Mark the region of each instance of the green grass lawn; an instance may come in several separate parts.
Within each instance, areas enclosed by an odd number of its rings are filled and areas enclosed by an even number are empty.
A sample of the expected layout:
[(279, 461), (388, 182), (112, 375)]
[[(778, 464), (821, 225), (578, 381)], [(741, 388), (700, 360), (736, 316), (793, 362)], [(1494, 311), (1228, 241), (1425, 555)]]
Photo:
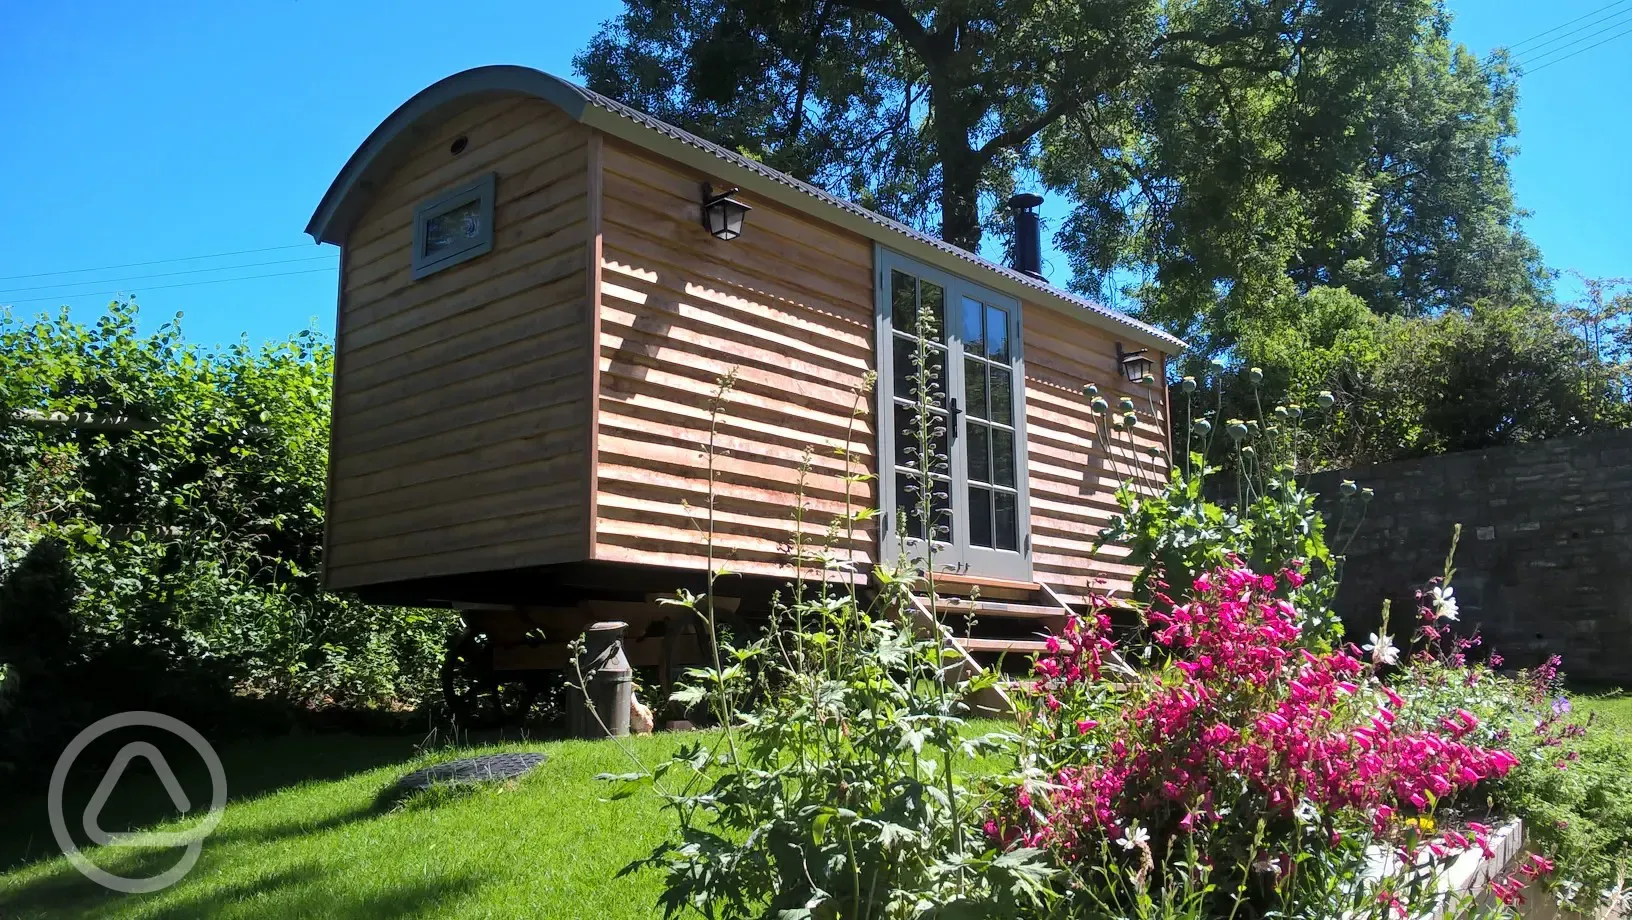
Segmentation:
[[(659, 878), (651, 872), (616, 879), (617, 870), (650, 852), (671, 827), (655, 796), (641, 794), (616, 802), (602, 800), (607, 788), (592, 778), (600, 772), (628, 772), (631, 763), (611, 742), (528, 743), (458, 752), (459, 756), (502, 749), (545, 751), (549, 761), (515, 784), (498, 784), (466, 796), (426, 796), (395, 807), (379, 797), (402, 774), (426, 762), (452, 759), (449, 751), (427, 758), (413, 758), (411, 741), (313, 735), (239, 745), (223, 754), (230, 787), (236, 775), (246, 778), (248, 797), (236, 793), (193, 870), (177, 885), (161, 892), (130, 896), (108, 892), (87, 880), (55, 852), (42, 797), (3, 811), (6, 864), (16, 866), (0, 876), (0, 918), (286, 918), (533, 917), (614, 919), (654, 917)], [(102, 823), (108, 830), (153, 824), (156, 806), (169, 811), (169, 800), (146, 767), (139, 777), (134, 767), (115, 802), (123, 811)], [(179, 850), (104, 849), (88, 851), (96, 864), (114, 873), (154, 875), (175, 863)], [(631, 745), (650, 763), (685, 743), (713, 739), (709, 734), (665, 734), (635, 739)], [(278, 789), (273, 774), (281, 770), (312, 777)], [(194, 777), (183, 779), (184, 789), (208, 788)], [(81, 810), (68, 808), (68, 824), (76, 828)]]
[[(174, 920), (197, 918), (539, 918), (612, 920), (658, 917), (659, 876), (648, 871), (617, 879), (618, 870), (653, 851), (674, 826), (655, 795), (643, 792), (619, 801), (606, 801), (609, 787), (593, 777), (633, 769), (625, 753), (611, 742), (516, 743), (415, 757), (412, 740), (313, 734), (229, 746), (222, 754), (232, 796), (222, 821), (204, 843), (200, 861), (180, 883), (162, 892), (129, 896), (106, 891), (83, 877), (57, 853), (41, 796), (0, 810), (0, 918), (140, 918)], [(549, 760), (517, 783), (492, 785), (465, 796), (425, 795), (400, 804), (382, 800), (382, 794), (407, 772), (429, 763), (500, 750), (546, 752)], [(109, 831), (159, 827), (175, 812), (152, 771), (143, 766), (125, 775), (100, 824)], [(87, 849), (95, 864), (120, 875), (153, 877), (176, 862), (178, 849)], [(629, 746), (650, 766), (688, 742), (716, 743), (714, 732), (635, 737)], [(184, 788), (196, 803), (210, 794), (202, 769), (187, 774), (184, 760), (174, 760)], [(68, 795), (68, 824), (76, 829), (98, 775)], [(975, 722), (972, 734), (998, 730), (1002, 723)], [(998, 767), (989, 757), (973, 766), (979, 771)]]
[(1595, 714), (1595, 728), (1618, 735), (1632, 745), (1632, 693), (1620, 691), (1611, 693), (1595, 695), (1574, 695), (1573, 700), (1574, 713), (1584, 718), (1587, 713)]
[[(222, 751), (232, 797), (222, 822), (204, 844), (199, 864), (176, 886), (154, 894), (129, 896), (106, 891), (84, 878), (57, 853), (41, 796), (0, 808), (0, 918), (284, 918), (545, 917), (553, 920), (654, 918), (660, 879), (649, 871), (618, 879), (616, 871), (649, 852), (668, 835), (673, 823), (650, 793), (610, 802), (596, 773), (629, 771), (627, 756), (611, 742), (522, 743), (416, 756), (412, 739), (310, 734), (242, 743)], [(401, 775), (424, 764), (496, 750), (533, 750), (548, 754), (546, 763), (518, 783), (495, 785), (465, 796), (426, 796), (397, 804), (381, 797)], [(150, 769), (133, 769), (117, 788), (100, 825), (110, 831), (165, 826), (174, 809)], [(177, 850), (89, 849), (93, 862), (117, 874), (152, 876), (175, 863)], [(1577, 713), (1595, 712), (1602, 728), (1632, 743), (1632, 695), (1575, 696)], [(640, 758), (651, 765), (689, 741), (714, 742), (712, 733), (650, 735), (629, 742)], [(65, 811), (76, 829), (96, 776), (71, 789)], [(208, 794), (203, 775), (174, 760), (195, 803)], [(997, 723), (971, 725), (974, 732), (995, 730)]]

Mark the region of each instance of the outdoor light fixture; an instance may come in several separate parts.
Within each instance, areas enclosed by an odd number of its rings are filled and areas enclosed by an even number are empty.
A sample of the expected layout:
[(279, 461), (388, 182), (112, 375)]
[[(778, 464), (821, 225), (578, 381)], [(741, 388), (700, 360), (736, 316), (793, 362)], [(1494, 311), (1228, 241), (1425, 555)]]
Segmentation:
[(716, 194), (709, 182), (702, 185), (702, 223), (715, 238), (726, 241), (732, 240), (741, 235), (746, 215), (752, 208), (730, 196), (739, 192), (740, 188), (732, 187)]
[(1152, 361), (1145, 356), (1149, 349), (1143, 348), (1129, 352), (1124, 351), (1121, 343), (1116, 343), (1116, 352), (1119, 365), (1125, 377), (1131, 381), (1139, 381), (1151, 372), (1154, 365)]

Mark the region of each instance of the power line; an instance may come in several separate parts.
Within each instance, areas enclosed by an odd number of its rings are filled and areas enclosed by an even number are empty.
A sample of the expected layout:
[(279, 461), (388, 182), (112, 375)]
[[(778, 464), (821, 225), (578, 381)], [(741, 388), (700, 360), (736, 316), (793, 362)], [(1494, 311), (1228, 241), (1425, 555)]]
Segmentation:
[(334, 261), (332, 253), (319, 256), (246, 263), (235, 265), (174, 271), (138, 276), (116, 277), (57, 283), (16, 289), (0, 290), (0, 296), (60, 288), (63, 284), (93, 284), (116, 283), (213, 272), (228, 271), (247, 268), (318, 261)]
[[(333, 268), (318, 268), (239, 277), (180, 283), (148, 287), (142, 290), (149, 291), (171, 289), (250, 280), (327, 272), (333, 271)], [(58, 301), (62, 299), (94, 296), (115, 295), (126, 292), (122, 289), (115, 290), (80, 292), (31, 298), (18, 301), (11, 301), (9, 305), (50, 301)]]
[(1618, 38), (1632, 34), (1632, 27), (1624, 30), (1571, 53), (1547, 62), (1525, 72), (1531, 74), (1591, 50)]
[[(1558, 36), (1528, 50), (1521, 56), (1533, 62), (1587, 41), (1632, 21), (1622, 18), (1632, 13), (1632, 7), (1616, 12)], [(1614, 22), (1596, 29), (1581, 37), (1562, 45), (1544, 50), (1547, 45), (1552, 45), (1569, 37), (1615, 19), (1621, 19), (1621, 22)]]
[(180, 262), (217, 258), (247, 254), (253, 254), (300, 248), (310, 248), (311, 244), (294, 244), (290, 245), (243, 250), (230, 252), (190, 256), (131, 263), (99, 266), (87, 268), (46, 272), (8, 276), (0, 276), (0, 281), (19, 280), (56, 275), (71, 274)]
[(1543, 37), (1596, 14), (1628, 2), (1630, 0), (1615, 0), (1615, 1), (1576, 18), (1532, 36), (1507, 47), (1510, 52)]

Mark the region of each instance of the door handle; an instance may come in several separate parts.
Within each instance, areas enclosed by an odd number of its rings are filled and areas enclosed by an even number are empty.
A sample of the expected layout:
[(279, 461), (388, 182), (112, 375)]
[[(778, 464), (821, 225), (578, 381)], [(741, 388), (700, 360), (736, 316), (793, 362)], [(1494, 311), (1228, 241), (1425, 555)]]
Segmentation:
[(954, 439), (957, 437), (959, 416), (961, 411), (956, 396), (949, 398), (949, 439)]

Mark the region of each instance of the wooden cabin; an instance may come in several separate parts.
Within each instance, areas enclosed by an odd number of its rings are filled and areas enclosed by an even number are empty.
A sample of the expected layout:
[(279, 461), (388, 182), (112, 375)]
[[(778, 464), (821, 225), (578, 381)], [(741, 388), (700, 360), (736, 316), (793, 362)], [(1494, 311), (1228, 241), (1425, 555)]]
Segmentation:
[[(877, 521), (840, 537), (866, 571), (915, 543), (894, 532), (903, 494), (912, 316), (929, 309), (946, 331), (933, 346), (950, 373), (949, 537), (936, 556), (954, 590), (978, 591), (990, 606), (1063, 608), (1131, 577), (1115, 549), (1092, 554), (1094, 537), (1114, 510), (1113, 491), (1135, 466), (1164, 477), (1165, 389), (1128, 380), (1124, 355), (1140, 354), (1160, 382), (1165, 358), (1184, 344), (1159, 330), (1046, 283), (1039, 274), (997, 265), (564, 80), (524, 67), (494, 66), (462, 72), (425, 89), (389, 115), (348, 161), (319, 204), (307, 232), (341, 251), (325, 564), (327, 585), (382, 602), (527, 612), (535, 625), (563, 609), (601, 616), (697, 581), (706, 567), (707, 446), (718, 378), (736, 372), (715, 428), (716, 552), (745, 604), (767, 585), (786, 583), (803, 464), (804, 539), (819, 543), (847, 502), (882, 508)], [(1132, 443), (1102, 444), (1084, 387), (1092, 382), (1114, 407), (1124, 394), (1139, 408)], [(737, 237), (712, 233), (704, 216), (738, 204), (749, 207)]]

